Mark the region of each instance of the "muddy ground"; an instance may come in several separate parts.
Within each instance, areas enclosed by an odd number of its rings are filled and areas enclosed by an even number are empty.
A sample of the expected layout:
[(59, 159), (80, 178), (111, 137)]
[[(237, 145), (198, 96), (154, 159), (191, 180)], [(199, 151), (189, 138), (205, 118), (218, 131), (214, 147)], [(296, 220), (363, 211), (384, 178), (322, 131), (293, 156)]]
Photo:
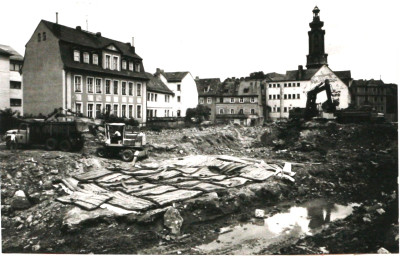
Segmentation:
[[(201, 154), (220, 154), (261, 159), (268, 163), (293, 162), (292, 169), (296, 173), (294, 182), (272, 178), (265, 182), (219, 192), (205, 198), (195, 198), (174, 205), (184, 219), (180, 235), (174, 235), (164, 226), (162, 213), (151, 218), (139, 220), (125, 216), (107, 216), (87, 221), (72, 230), (64, 225), (64, 216), (74, 206), (58, 202), (54, 199), (66, 193), (54, 185), (61, 179), (84, 171), (86, 159), (96, 159), (106, 167), (122, 166), (129, 169), (129, 164), (116, 159), (99, 159), (94, 154), (98, 139), (90, 134), (86, 135), (87, 142), (82, 152), (68, 153), (56, 151), (48, 152), (39, 147), (31, 149), (22, 149), (12, 154), (1, 144), (1, 208), (2, 252), (26, 253), (33, 252), (41, 253), (166, 254), (205, 254), (197, 246), (216, 241), (224, 227), (258, 221), (254, 215), (255, 209), (264, 209), (266, 217), (285, 211), (288, 206), (300, 204), (313, 199), (323, 198), (339, 204), (359, 203), (350, 216), (326, 225), (318, 234), (301, 236), (295, 239), (288, 239), (269, 246), (257, 248), (254, 254), (308, 254), (331, 253), (375, 253), (382, 247), (392, 253), (398, 253), (398, 141), (397, 124), (345, 124), (309, 122), (300, 124), (290, 123), (276, 123), (261, 127), (218, 126), (147, 132), (151, 155), (143, 162), (150, 163), (181, 156)], [(22, 202), (14, 193), (23, 190), (27, 200)], [(222, 252), (213, 250), (213, 254), (228, 254), (236, 252), (228, 249)]]

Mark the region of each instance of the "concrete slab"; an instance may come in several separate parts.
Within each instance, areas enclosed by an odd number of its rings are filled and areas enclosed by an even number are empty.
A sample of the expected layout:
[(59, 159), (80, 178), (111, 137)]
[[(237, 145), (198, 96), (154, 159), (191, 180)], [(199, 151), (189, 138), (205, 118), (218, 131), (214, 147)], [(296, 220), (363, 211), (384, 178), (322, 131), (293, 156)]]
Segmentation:
[(177, 188), (169, 185), (163, 185), (144, 190), (137, 192), (131, 193), (132, 195), (137, 196), (155, 195), (162, 194), (166, 192), (177, 190)]
[(148, 198), (156, 202), (160, 205), (166, 205), (166, 204), (187, 199), (192, 198), (199, 195), (203, 193), (204, 192), (199, 191), (191, 190), (180, 189), (175, 191), (165, 193), (160, 195), (147, 196), (144, 198)]
[(116, 191), (112, 193), (111, 192), (112, 199), (107, 203), (129, 210), (145, 210), (155, 205), (151, 202), (147, 200), (141, 198), (126, 194), (120, 191)]

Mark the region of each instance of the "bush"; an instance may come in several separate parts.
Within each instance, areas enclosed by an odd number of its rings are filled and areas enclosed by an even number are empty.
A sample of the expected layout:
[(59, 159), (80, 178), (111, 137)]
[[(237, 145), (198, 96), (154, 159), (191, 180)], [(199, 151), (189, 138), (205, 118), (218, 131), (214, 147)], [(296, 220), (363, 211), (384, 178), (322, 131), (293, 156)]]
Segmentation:
[(197, 105), (197, 107), (195, 108), (191, 108), (187, 109), (185, 119), (185, 121), (190, 122), (194, 122), (199, 123), (205, 120), (208, 120), (211, 113), (211, 109), (209, 107), (201, 105)]

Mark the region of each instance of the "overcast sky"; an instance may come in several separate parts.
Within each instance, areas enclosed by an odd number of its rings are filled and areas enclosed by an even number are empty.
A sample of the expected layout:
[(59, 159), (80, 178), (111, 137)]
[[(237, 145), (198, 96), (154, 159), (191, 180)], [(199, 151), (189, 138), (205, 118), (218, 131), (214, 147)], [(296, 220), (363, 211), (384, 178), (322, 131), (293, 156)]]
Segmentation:
[(298, 65), (306, 65), (306, 56), (308, 52), (308, 39), (309, 23), (312, 19), (312, 10), (317, 4), (321, 11), (320, 15), (326, 31), (325, 42), (329, 66), (334, 71), (351, 70), (353, 79), (378, 79), (382, 77), (383, 82), (400, 84), (400, 51), (399, 26), (400, 22), (399, 5), (396, 0), (355, 1), (329, 0), (279, 0), (274, 1), (248, 0), (244, 1), (202, 0), (159, 0), (133, 1), (111, 0), (48, 1), (42, 0), (28, 1), (8, 0), (1, 2), (0, 29), (0, 44), (10, 45), (23, 55), (25, 51), (25, 45), (41, 19), (55, 22), (55, 13), (59, 12), (59, 23), (71, 27), (81, 26), (84, 30), (88, 19), (88, 31), (101, 32), (103, 36), (129, 43), (134, 36), (136, 51), (143, 59), (146, 71), (154, 73), (157, 67), (170, 71), (190, 71), (193, 77), (208, 78), (217, 77), (222, 78), (247, 76), (250, 72), (259, 71), (284, 73), (288, 70), (297, 69)]

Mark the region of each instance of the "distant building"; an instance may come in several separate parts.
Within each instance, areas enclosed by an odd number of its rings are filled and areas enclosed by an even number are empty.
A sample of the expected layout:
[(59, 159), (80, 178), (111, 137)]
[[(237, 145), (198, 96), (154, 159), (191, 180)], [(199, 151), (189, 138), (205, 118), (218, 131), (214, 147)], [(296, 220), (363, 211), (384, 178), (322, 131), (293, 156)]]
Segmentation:
[(146, 121), (146, 84), (149, 79), (144, 70), (141, 57), (137, 54), (133, 44), (120, 42), (104, 37), (99, 33), (92, 33), (81, 29), (81, 27), (71, 28), (47, 21), (42, 20), (37, 27), (26, 45), (26, 50), (23, 71), (24, 99), (24, 114), (47, 114), (60, 107), (82, 113), (86, 116), (94, 118), (104, 111), (120, 117), (133, 118), (143, 125)]
[(190, 73), (191, 72), (165, 72), (162, 70), (157, 68), (155, 75), (161, 79), (174, 94), (174, 96), (172, 99), (173, 108), (171, 116), (176, 117), (182, 117), (186, 116), (186, 110), (189, 108), (196, 108), (198, 104), (198, 95), (195, 81)]
[(218, 90), (221, 85), (221, 80), (218, 78), (213, 78), (199, 79), (198, 77), (194, 80), (196, 81), (198, 96), (199, 94), (199, 105), (207, 106), (211, 110), (210, 113), (210, 122), (211, 120), (214, 124), (216, 120), (216, 104), (218, 99), (219, 101), (219, 97)]
[[(274, 120), (289, 117), (289, 110), (296, 107), (305, 108), (307, 100), (307, 92), (322, 83), (328, 78), (331, 86), (333, 100), (338, 101), (338, 108), (343, 109), (348, 107), (351, 100), (349, 89), (349, 85), (352, 79), (350, 71), (333, 71), (328, 67), (327, 54), (325, 53), (324, 40), (325, 31), (322, 29), (323, 23), (320, 19), (318, 6), (313, 9), (313, 20), (310, 24), (311, 31), (308, 32), (309, 38), (309, 53), (307, 56), (307, 70), (300, 65), (297, 70), (287, 71), (286, 74), (271, 73), (267, 74), (266, 79), (267, 86), (266, 91), (266, 98), (268, 109), (270, 119)], [(319, 107), (327, 100), (327, 96), (323, 91), (317, 95), (317, 103)]]
[(18, 111), (23, 116), (23, 93), (22, 80), (20, 72), (22, 67), (23, 61), (23, 57), (11, 47), (4, 45), (0, 45), (0, 109), (10, 108), (14, 111)]
[(151, 73), (145, 73), (149, 79), (147, 85), (147, 120), (162, 117), (172, 117), (174, 108), (174, 94), (160, 78), (156, 75), (150, 74)]
[(394, 121), (398, 121), (397, 110), (397, 84), (387, 84), (380, 80), (376, 80), (371, 79), (371, 80), (353, 80), (350, 86), (351, 98), (352, 105), (356, 107), (360, 107), (366, 105), (372, 106), (375, 110), (379, 112), (384, 113), (387, 120)]

